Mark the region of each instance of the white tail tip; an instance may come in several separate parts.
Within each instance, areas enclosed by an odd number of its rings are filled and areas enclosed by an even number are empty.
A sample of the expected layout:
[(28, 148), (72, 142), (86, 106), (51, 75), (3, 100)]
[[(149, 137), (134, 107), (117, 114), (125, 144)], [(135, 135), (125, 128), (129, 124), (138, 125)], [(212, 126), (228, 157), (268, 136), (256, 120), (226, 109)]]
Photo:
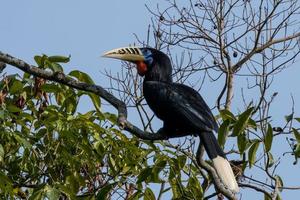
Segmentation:
[(227, 188), (231, 190), (232, 192), (237, 193), (239, 192), (239, 188), (233, 172), (229, 162), (224, 158), (220, 156), (215, 157), (217, 158), (212, 159), (214, 167), (219, 177)]

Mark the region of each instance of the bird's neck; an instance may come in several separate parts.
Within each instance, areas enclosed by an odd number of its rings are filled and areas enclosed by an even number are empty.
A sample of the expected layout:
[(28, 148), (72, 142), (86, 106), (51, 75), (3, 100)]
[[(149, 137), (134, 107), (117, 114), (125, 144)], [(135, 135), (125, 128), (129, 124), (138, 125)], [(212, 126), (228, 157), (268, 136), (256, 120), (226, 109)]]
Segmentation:
[(149, 74), (145, 75), (145, 77), (144, 82), (149, 81), (154, 81), (161, 82), (172, 83), (172, 77), (170, 76), (162, 76), (159, 74)]
[(172, 83), (172, 68), (168, 66), (164, 65), (163, 67), (158, 65), (155, 65), (157, 66), (153, 66), (145, 75), (145, 77), (144, 81), (156, 81), (161, 82)]

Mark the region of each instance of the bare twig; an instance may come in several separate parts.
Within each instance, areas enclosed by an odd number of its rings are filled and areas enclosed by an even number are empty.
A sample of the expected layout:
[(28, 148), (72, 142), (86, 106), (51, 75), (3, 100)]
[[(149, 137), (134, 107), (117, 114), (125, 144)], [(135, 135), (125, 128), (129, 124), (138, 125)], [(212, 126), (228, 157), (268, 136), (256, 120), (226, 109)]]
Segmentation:
[(272, 198), (272, 196), (266, 191), (260, 187), (255, 186), (253, 185), (242, 183), (240, 183), (239, 186), (242, 187), (250, 188), (255, 190), (264, 194), (270, 198)]

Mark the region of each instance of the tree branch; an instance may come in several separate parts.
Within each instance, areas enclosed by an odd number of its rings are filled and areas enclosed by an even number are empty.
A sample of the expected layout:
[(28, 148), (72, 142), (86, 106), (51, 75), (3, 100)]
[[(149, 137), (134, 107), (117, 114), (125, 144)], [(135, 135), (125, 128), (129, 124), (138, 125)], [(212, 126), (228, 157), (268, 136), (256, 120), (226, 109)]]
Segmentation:
[(266, 191), (260, 187), (255, 186), (253, 185), (242, 183), (240, 183), (239, 186), (244, 187), (250, 188), (262, 193), (263, 193), (270, 198), (272, 198), (272, 196)]
[(237, 200), (234, 193), (231, 190), (227, 189), (218, 176), (214, 168), (202, 159), (202, 158), (204, 151), (204, 147), (202, 143), (200, 142), (197, 152), (196, 158), (198, 165), (206, 170), (211, 176), (215, 184), (216, 190), (220, 192), (228, 198), (228, 199), (233, 200)]
[(5, 54), (0, 51), (0, 62), (8, 64), (17, 68), (23, 71), (32, 75), (52, 81), (59, 83), (81, 90), (93, 93), (99, 96), (104, 99), (108, 102), (118, 110), (118, 118), (119, 124), (122, 128), (140, 138), (146, 140), (161, 140), (168, 139), (161, 129), (157, 134), (154, 134), (143, 131), (134, 125), (127, 121), (127, 111), (126, 104), (120, 100), (100, 86), (96, 85), (93, 85), (78, 81), (72, 78), (67, 76), (61, 72), (55, 73), (38, 68), (8, 54)]
[(269, 47), (273, 45), (287, 41), (294, 39), (298, 37), (300, 37), (300, 32), (299, 32), (292, 35), (282, 38), (278, 39), (270, 40), (264, 44), (258, 47), (254, 47), (251, 52), (250, 52), (243, 58), (232, 67), (232, 72), (235, 73), (239, 70), (241, 66), (249, 60), (254, 54), (259, 53), (263, 51)]

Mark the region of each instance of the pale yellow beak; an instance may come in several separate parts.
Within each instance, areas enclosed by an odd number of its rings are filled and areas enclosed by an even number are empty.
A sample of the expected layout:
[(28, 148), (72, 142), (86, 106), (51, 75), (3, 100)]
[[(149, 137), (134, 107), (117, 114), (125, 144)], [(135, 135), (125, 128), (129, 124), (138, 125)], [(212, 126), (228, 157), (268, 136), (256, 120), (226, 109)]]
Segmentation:
[(144, 61), (145, 59), (141, 50), (137, 47), (122, 47), (124, 48), (119, 48), (111, 50), (103, 54), (103, 57), (113, 58), (122, 60), (127, 61), (133, 62), (138, 61)]

